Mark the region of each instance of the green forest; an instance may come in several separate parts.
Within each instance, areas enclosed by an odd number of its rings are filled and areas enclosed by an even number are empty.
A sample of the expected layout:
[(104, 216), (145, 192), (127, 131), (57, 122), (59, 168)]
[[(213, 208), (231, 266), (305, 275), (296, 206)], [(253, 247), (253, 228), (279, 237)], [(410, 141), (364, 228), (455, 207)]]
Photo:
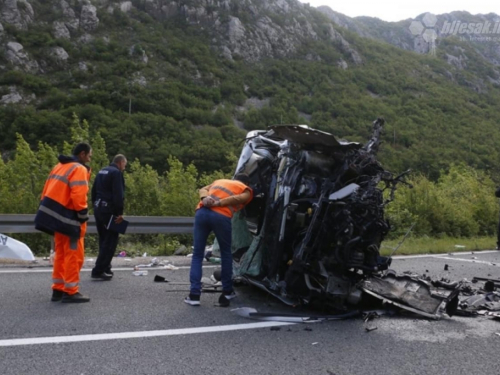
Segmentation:
[[(486, 78), (495, 75), (494, 68), (466, 43), (454, 38), (440, 40), (436, 56), (419, 55), (374, 40), (362, 38), (344, 29), (336, 29), (361, 55), (363, 62), (356, 65), (340, 44), (325, 37), (331, 22), (318, 12), (311, 12), (318, 39), (304, 42), (293, 56), (250, 63), (236, 57), (232, 60), (225, 59), (210, 47), (210, 33), (181, 19), (159, 22), (142, 10), (144, 2), (136, 0), (130, 13), (98, 11), (100, 25), (88, 43), (78, 45), (67, 40), (54, 38), (47, 23), (35, 23), (24, 30), (5, 24), (5, 32), (24, 46), (31, 55), (45, 62), (43, 73), (32, 74), (11, 68), (4, 55), (0, 54), (0, 64), (6, 68), (0, 70), (0, 97), (14, 87), (32, 101), (0, 106), (0, 213), (35, 213), (43, 184), (59, 153), (68, 151), (75, 140), (86, 139), (92, 144), (94, 151), (92, 166), (94, 173), (118, 153), (126, 154), (130, 162), (125, 175), (127, 187), (126, 215), (193, 216), (197, 188), (212, 178), (231, 175), (247, 131), (278, 124), (305, 124), (350, 141), (365, 142), (371, 134), (370, 124), (376, 117), (384, 117), (387, 124), (378, 160), (394, 174), (411, 168), (413, 189), (399, 189), (387, 212), (395, 231), (390, 236), (402, 235), (416, 221), (415, 235), (463, 237), (493, 236), (498, 219), (498, 202), (494, 196), (495, 184), (500, 181), (500, 154), (497, 146), (500, 142), (500, 88)], [(467, 54), (467, 70), (461, 70), (446, 63), (445, 55), (458, 49)], [(55, 17), (48, 3), (33, 0), (34, 11), (50, 20)], [(55, 46), (63, 47), (70, 56), (64, 66), (55, 60), (48, 51)], [(339, 58), (349, 62), (347, 70), (337, 66)], [(315, 61), (305, 57), (312, 53), (321, 58)], [(243, 22), (253, 22), (239, 13)], [(263, 105), (247, 105), (253, 101)]]

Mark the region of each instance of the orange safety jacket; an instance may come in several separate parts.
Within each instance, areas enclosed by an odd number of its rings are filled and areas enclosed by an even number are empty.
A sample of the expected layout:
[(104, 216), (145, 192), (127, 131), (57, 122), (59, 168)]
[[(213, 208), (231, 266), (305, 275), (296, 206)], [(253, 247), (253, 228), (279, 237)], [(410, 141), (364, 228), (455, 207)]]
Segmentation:
[[(222, 199), (241, 194), (245, 191), (250, 191), (250, 197), (247, 202), (241, 204), (226, 206), (216, 206), (208, 207), (212, 210), (230, 218), (232, 218), (233, 214), (238, 211), (242, 209), (246, 204), (252, 200), (253, 196), (253, 192), (251, 188), (241, 182), (236, 180), (221, 179), (213, 182), (208, 188), (208, 195), (218, 201)], [(200, 202), (196, 209), (199, 209), (204, 205)]]
[(55, 231), (73, 238), (85, 237), (86, 225), (88, 218), (87, 194), (89, 190), (90, 168), (85, 165), (80, 163), (74, 158), (60, 155), (58, 164), (53, 168), (45, 184), (41, 197), (41, 202), (35, 218), (35, 228), (53, 235)]

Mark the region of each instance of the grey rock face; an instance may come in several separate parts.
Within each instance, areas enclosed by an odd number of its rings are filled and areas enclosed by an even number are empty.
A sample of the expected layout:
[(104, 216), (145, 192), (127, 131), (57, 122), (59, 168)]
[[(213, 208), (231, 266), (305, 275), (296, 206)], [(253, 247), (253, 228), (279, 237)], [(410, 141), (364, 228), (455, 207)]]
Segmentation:
[(244, 26), (240, 20), (236, 17), (231, 17), (227, 25), (227, 34), (230, 44), (233, 48), (232, 49), (237, 51), (240, 44), (244, 41), (246, 30)]
[(32, 7), (30, 3), (25, 0), (4, 0), (1, 5), (0, 12), (0, 17), (1, 21), (14, 25), (17, 29), (27, 29), (28, 25), (34, 21), (34, 12)]
[(363, 63), (363, 59), (362, 59), (360, 54), (353, 48), (350, 45), (343, 37), (339, 32), (334, 29), (332, 25), (327, 25), (329, 26), (328, 30), (328, 34), (331, 41), (338, 44), (341, 50), (349, 55), (354, 63), (358, 65)]
[(144, 2), (146, 12), (154, 18), (158, 20), (164, 20), (173, 16), (180, 15), (181, 13), (181, 8), (176, 1), (169, 2), (165, 2), (160, 0), (145, 0), (145, 4)]
[(11, 51), (16, 54), (20, 54), (24, 47), (19, 43), (15, 42), (10, 42), (6, 44), (9, 51)]
[(92, 35), (88, 34), (85, 34), (78, 38), (78, 42), (85, 44), (90, 43), (94, 39)]
[(99, 20), (97, 16), (97, 10), (95, 6), (91, 5), (84, 5), (81, 12), (80, 19), (80, 27), (87, 32), (95, 30), (98, 26), (99, 24)]
[[(300, 2), (287, 0), (252, 1), (248, 0), (241, 1), (229, 0), (199, 0), (190, 2), (188, 6), (179, 1), (153, 0), (145, 0), (145, 6), (146, 12), (156, 19), (163, 20), (176, 16), (183, 16), (188, 23), (200, 25), (211, 33), (213, 46), (220, 51), (221, 55), (231, 60), (236, 56), (247, 61), (256, 61), (264, 58), (287, 57), (297, 52), (302, 43), (308, 39), (318, 39), (315, 29), (305, 16), (306, 11)], [(242, 14), (246, 17), (238, 17)]]
[(281, 26), (276, 24), (267, 16), (262, 16), (256, 21), (254, 25), (245, 26), (240, 19), (231, 16), (226, 24), (221, 24), (218, 29), (221, 35), (220, 46), (221, 50), (224, 55), (229, 55), (228, 50), (231, 52), (231, 56), (238, 55), (247, 61), (256, 61), (268, 57), (285, 57), (295, 53), (300, 45), (303, 38), (310, 38), (315, 39), (318, 37), (312, 28), (307, 27), (296, 29), (292, 23), (291, 26)]
[(79, 69), (84, 72), (88, 71), (88, 67), (86, 62), (79, 62), (78, 65)]
[(419, 35), (414, 38), (414, 46), (413, 50), (418, 53), (420, 54), (424, 54), (429, 52), (430, 50), (430, 44), (426, 42), (422, 36), (420, 35)]
[(74, 32), (78, 31), (80, 22), (78, 18), (77, 19), (74, 11), (65, 0), (61, 0), (60, 5), (63, 15), (63, 21), (66, 27), (70, 32)]
[(497, 79), (488, 76), (488, 81), (493, 84), (499, 86), (500, 86), (500, 78), (495, 78)]
[(458, 57), (448, 54), (446, 54), (446, 56), (448, 64), (455, 66), (458, 69), (462, 70), (466, 67), (466, 63), (465, 61), (467, 58), (463, 55), (461, 55)]
[(337, 66), (344, 70), (345, 70), (349, 67), (348, 66), (347, 62), (341, 59), (337, 62)]
[(23, 99), (21, 95), (16, 91), (13, 91), (12, 93), (12, 87), (11, 89), (11, 93), (7, 94), (2, 96), (0, 100), (0, 104), (12, 104), (21, 102)]
[(230, 49), (226, 46), (222, 46), (221, 49), (221, 55), (227, 59), (229, 60), (233, 60), (232, 53)]
[(33, 73), (37, 72), (39, 69), (38, 63), (35, 61), (30, 59), (26, 52), (24, 51), (24, 47), (20, 44), (16, 42), (8, 42), (7, 44), (6, 59), (11, 63), (17, 68), (28, 72)]
[(125, 13), (128, 13), (132, 8), (132, 2), (130, 1), (127, 1), (120, 3), (120, 10)]
[(74, 11), (65, 0), (61, 0), (60, 5), (62, 9), (63, 15), (65, 18), (72, 19), (76, 17)]
[(60, 62), (66, 62), (69, 57), (68, 53), (61, 47), (53, 47), (51, 50), (52, 55)]
[(53, 36), (57, 39), (70, 39), (70, 33), (68, 29), (65, 24), (65, 23), (59, 21), (55, 21), (53, 25)]
[(131, 83), (142, 87), (146, 87), (147, 85), (147, 79), (141, 74), (135, 74), (133, 79)]

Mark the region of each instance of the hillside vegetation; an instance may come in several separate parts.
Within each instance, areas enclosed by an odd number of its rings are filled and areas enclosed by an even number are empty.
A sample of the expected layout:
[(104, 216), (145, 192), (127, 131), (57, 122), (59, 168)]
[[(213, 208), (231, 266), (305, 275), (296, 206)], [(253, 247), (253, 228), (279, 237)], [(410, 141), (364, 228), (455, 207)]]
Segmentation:
[[(60, 1), (31, 1), (36, 21), (22, 27), (3, 22), (2, 45), (12, 41), (21, 44), (30, 59), (37, 62), (38, 69), (13, 64), (7, 47), (0, 55), (0, 148), (3, 158), (0, 174), (2, 212), (34, 212), (40, 189), (57, 152), (63, 151), (63, 143), (74, 138), (71, 132), (75, 121), (88, 124), (91, 141), (103, 144), (101, 161), (93, 166), (95, 170), (114, 154), (124, 152), (132, 163), (127, 175), (130, 191), (127, 196), (128, 214), (188, 215), (193, 213), (192, 202), (172, 193), (168, 176), (176, 173), (188, 182), (191, 194), (206, 176), (231, 175), (246, 131), (278, 124), (306, 124), (348, 140), (364, 142), (369, 137), (371, 121), (381, 115), (387, 122), (379, 159), (391, 172), (413, 169), (415, 190), (402, 193), (390, 212), (399, 234), (413, 221), (418, 220), (417, 233), (430, 235), (473, 236), (494, 233), (497, 205), (493, 195), (494, 181), (499, 181), (500, 107), (500, 87), (487, 77), (495, 77), (495, 68), (467, 43), (453, 38), (441, 41), (436, 56), (415, 54), (335, 26), (326, 16), (307, 6), (298, 6), (294, 0), (268, 2), (291, 4), (289, 13), (275, 12), (262, 1), (229, 2), (229, 8), (203, 9), (217, 13), (216, 22), (229, 24), (235, 17), (249, 30), (257, 25), (257, 17), (246, 8), (252, 5), (276, 27), (287, 28), (292, 16), (299, 31), (310, 26), (315, 38), (302, 37), (286, 55), (263, 56), (253, 60), (233, 50), (229, 59), (214, 42), (222, 38), (212, 24), (174, 15), (164, 19), (155, 18), (147, 10), (147, 2), (136, 0), (127, 12), (96, 6), (99, 25), (90, 32), (73, 30), (70, 38), (55, 37), (53, 24), (62, 17), (56, 6)], [(467, 70), (447, 63), (447, 55), (458, 51), (467, 57)], [(27, 169), (19, 169), (20, 158), (32, 155)], [(67, 1), (76, 12), (85, 2)], [(55, 51), (67, 51), (68, 58), (62, 59)], [(28, 199), (19, 193), (27, 189), (31, 195)], [(6, 100), (16, 94), (23, 100)]]

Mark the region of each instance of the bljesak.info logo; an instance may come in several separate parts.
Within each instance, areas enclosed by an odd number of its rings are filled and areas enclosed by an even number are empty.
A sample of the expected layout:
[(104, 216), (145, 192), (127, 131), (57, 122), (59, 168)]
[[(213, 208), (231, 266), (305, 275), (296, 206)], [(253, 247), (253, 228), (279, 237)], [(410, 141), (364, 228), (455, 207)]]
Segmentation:
[(500, 41), (500, 21), (496, 22), (485, 21), (483, 22), (462, 22), (458, 20), (454, 21), (444, 21), (443, 25), (439, 33), (444, 36), (450, 35), (459, 36), (461, 40), (478, 41), (478, 42), (485, 41)]

